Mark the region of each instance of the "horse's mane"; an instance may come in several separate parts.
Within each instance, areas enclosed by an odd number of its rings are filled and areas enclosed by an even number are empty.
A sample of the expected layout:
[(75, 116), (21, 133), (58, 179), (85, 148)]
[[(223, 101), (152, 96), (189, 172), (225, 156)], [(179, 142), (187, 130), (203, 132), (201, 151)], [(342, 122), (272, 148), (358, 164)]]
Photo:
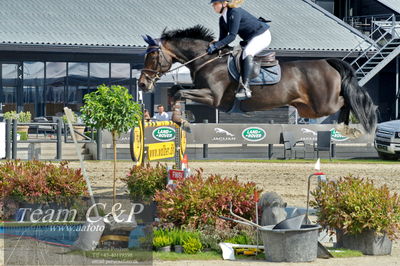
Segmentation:
[(195, 26), (190, 28), (173, 30), (168, 31), (165, 29), (162, 34), (161, 39), (168, 40), (166, 41), (179, 38), (187, 38), (203, 40), (209, 42), (213, 41), (215, 39), (213, 33), (208, 29), (201, 25), (197, 25)]

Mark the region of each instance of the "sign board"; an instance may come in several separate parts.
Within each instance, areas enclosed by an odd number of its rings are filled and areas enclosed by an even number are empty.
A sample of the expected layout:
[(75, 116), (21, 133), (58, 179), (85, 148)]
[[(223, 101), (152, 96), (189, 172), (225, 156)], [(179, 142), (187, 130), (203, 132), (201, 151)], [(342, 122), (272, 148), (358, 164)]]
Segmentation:
[(6, 126), (5, 122), (0, 122), (0, 159), (5, 158), (6, 154), (6, 139), (5, 135)]
[(148, 159), (151, 160), (156, 160), (161, 159), (174, 157), (175, 153), (175, 143), (173, 142), (163, 142), (161, 143), (153, 143), (148, 145)]
[[(288, 131), (292, 133), (296, 141), (303, 141), (308, 144), (312, 144), (317, 138), (317, 131), (331, 131), (332, 135), (332, 140), (337, 143), (373, 143), (373, 134), (363, 135), (355, 139), (351, 139), (340, 134), (335, 128), (336, 125), (330, 124), (300, 124), (296, 125), (292, 124), (192, 124), (191, 129), (192, 133), (187, 133), (187, 143), (190, 144), (277, 144), (282, 143), (281, 138), (282, 132)], [(361, 129), (361, 126), (357, 125), (351, 125), (357, 129)]]
[(170, 180), (174, 180), (183, 179), (185, 175), (183, 170), (178, 170), (172, 169), (170, 170), (169, 171), (169, 178)]

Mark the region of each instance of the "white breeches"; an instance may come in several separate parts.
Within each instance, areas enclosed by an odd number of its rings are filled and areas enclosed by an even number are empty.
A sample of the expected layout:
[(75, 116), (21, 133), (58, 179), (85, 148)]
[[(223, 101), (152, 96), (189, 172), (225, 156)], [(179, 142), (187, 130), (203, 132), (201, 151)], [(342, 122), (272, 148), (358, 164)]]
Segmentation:
[(271, 34), (269, 30), (268, 28), (268, 30), (250, 40), (243, 52), (242, 57), (243, 59), (247, 57), (249, 55), (254, 56), (269, 46), (271, 42)]

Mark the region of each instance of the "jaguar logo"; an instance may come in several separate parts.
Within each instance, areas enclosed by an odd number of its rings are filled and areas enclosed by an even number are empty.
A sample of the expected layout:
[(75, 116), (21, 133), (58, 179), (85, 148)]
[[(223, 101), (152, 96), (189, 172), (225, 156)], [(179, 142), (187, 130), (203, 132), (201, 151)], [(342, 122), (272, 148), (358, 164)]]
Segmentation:
[(219, 134), (226, 134), (226, 136), (234, 136), (233, 134), (221, 128), (214, 128), (214, 131)]

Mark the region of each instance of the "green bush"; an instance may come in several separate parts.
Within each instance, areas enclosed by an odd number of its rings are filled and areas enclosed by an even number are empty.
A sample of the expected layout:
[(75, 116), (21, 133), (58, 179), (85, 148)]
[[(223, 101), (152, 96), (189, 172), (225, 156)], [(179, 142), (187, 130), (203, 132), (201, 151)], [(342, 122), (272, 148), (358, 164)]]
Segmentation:
[(252, 241), (251, 241), (250, 237), (245, 234), (239, 234), (231, 238), (226, 240), (225, 242), (231, 243), (234, 244), (240, 244), (247, 245), (251, 244)]
[(194, 254), (198, 252), (202, 249), (202, 245), (199, 239), (197, 238), (189, 237), (191, 238), (186, 239), (183, 244), (184, 253), (190, 254)]
[(185, 241), (190, 238), (195, 238), (200, 240), (200, 232), (186, 230), (182, 229), (173, 228), (171, 229), (159, 229), (153, 230), (153, 236), (156, 237), (164, 236), (170, 238), (172, 242), (171, 244), (174, 245), (183, 245), (184, 241)]
[(11, 120), (15, 119), (20, 123), (29, 123), (31, 120), (31, 114), (29, 111), (25, 112), (16, 113), (16, 111), (11, 111), (4, 113), (4, 119), (11, 119)]
[(161, 235), (159, 236), (154, 236), (153, 241), (153, 247), (157, 249), (162, 247), (169, 246), (172, 244), (172, 240), (169, 236), (165, 235)]
[(343, 230), (343, 233), (358, 234), (366, 230), (373, 230), (379, 233), (386, 232), (391, 239), (399, 238), (400, 224), (400, 201), (399, 196), (395, 193), (391, 194), (387, 186), (375, 187), (373, 181), (355, 177), (348, 175), (336, 181), (330, 181), (326, 183), (321, 183), (312, 194), (316, 199), (309, 204), (317, 209), (318, 222), (323, 226)]
[(135, 166), (131, 168), (127, 176), (122, 179), (127, 185), (129, 194), (132, 199), (137, 200), (145, 200), (152, 199), (156, 191), (165, 189), (167, 182), (167, 171), (166, 166), (159, 163), (154, 167), (151, 167), (149, 162), (144, 166)]
[(229, 216), (229, 203), (232, 202), (234, 208), (234, 212), (247, 219), (253, 219), (255, 215), (255, 203), (254, 192), (259, 190), (253, 182), (243, 183), (239, 182), (236, 178), (223, 178), (218, 175), (211, 175), (206, 178), (202, 178), (202, 172), (200, 169), (195, 175), (182, 180), (177, 180), (175, 189), (169, 187), (164, 190), (160, 190), (156, 192), (155, 199), (158, 205), (158, 211), (161, 222), (168, 223), (173, 223), (175, 227), (179, 227), (188, 225), (192, 228), (197, 228), (202, 225), (207, 224), (215, 225), (219, 215)]
[(12, 198), (17, 201), (33, 203), (61, 203), (80, 196), (87, 195), (87, 190), (86, 185), (80, 169), (76, 170), (68, 168), (67, 162), (63, 162), (59, 165), (55, 165), (38, 161), (9, 161), (0, 164), (0, 181), (1, 199)]

